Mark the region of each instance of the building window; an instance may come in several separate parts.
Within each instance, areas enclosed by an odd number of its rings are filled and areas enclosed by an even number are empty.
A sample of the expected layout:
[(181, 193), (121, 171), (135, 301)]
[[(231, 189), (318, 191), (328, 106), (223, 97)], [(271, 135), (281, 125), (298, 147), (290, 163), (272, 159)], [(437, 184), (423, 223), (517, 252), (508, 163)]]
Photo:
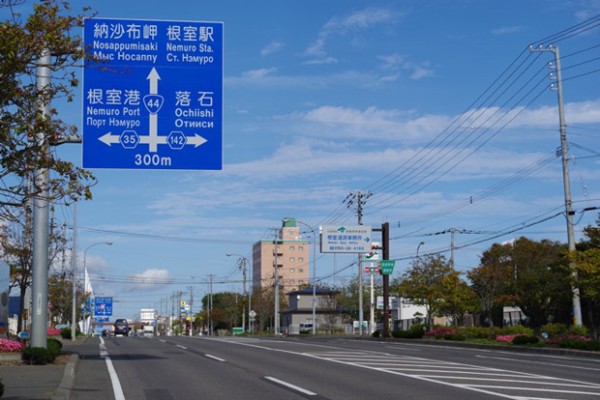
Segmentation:
[(298, 246), (298, 250), (301, 251), (303, 251), (303, 246)]
[(304, 262), (304, 258), (303, 257), (299, 257), (298, 260), (298, 262)]
[(290, 246), (289, 248), (292, 252), (293, 250), (294, 252), (295, 248), (294, 246)]
[(304, 272), (302, 268), (299, 268), (298, 271), (298, 273), (303, 273)]
[(291, 257), (290, 256), (289, 261), (293, 263), (294, 261), (295, 263), (295, 257)]

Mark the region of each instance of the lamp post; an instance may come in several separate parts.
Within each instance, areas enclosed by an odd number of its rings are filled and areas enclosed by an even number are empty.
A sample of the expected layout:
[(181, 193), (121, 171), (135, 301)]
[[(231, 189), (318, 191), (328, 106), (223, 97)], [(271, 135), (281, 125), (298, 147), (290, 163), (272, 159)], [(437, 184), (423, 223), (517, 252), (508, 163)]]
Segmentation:
[[(75, 263), (73, 269), (72, 295), (72, 317), (71, 336), (71, 340), (76, 340), (76, 297), (77, 291), (76, 286), (76, 282), (77, 268)], [(84, 252), (83, 265), (85, 272), (86, 266), (86, 258), (88, 250), (92, 247), (103, 244), (110, 245), (114, 244), (111, 242), (97, 242), (90, 245), (86, 248)]]
[(311, 226), (301, 221), (296, 220), (296, 222), (306, 226), (311, 230), (313, 238), (312, 242), (313, 246), (313, 258), (312, 262), (313, 266), (312, 271), (312, 329), (312, 334), (316, 335), (317, 330), (316, 309), (316, 249), (317, 245), (316, 238), (316, 230)]
[(419, 256), (419, 250), (421, 246), (425, 244), (422, 240), (418, 245), (417, 247), (416, 254), (416, 258), (418, 264)]
[[(244, 298), (248, 297), (248, 331), (252, 334), (252, 319), (250, 315), (252, 309), (251, 306), (251, 297), (252, 289), (249, 295), (247, 295), (246, 286), (246, 268), (249, 263), (249, 259), (246, 257), (238, 254), (232, 253), (225, 254), (229, 257), (232, 256), (238, 256), (238, 264), (243, 273), (243, 294)], [(242, 321), (243, 331), (246, 332), (245, 316), (246, 314), (245, 307), (244, 303), (243, 308)]]

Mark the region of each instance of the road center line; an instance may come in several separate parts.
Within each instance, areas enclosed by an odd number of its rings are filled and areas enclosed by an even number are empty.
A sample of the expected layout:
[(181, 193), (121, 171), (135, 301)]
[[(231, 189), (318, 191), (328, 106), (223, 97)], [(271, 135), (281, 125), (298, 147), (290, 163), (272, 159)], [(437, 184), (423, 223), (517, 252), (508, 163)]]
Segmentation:
[(317, 394), (308, 390), (292, 384), (278, 379), (273, 377), (267, 376), (265, 376), (265, 379), (280, 385), (296, 391), (304, 394), (310, 396), (316, 396)]

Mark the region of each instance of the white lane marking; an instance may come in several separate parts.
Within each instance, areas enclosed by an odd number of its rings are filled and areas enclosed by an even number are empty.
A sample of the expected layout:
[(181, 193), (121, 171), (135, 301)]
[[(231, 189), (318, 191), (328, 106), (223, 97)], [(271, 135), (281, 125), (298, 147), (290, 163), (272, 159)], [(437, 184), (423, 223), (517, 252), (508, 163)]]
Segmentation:
[[(494, 388), (496, 390), (489, 390), (485, 387), (478, 387), (479, 385), (460, 384), (449, 382), (453, 376), (448, 376), (442, 380), (438, 378), (434, 379), (430, 378), (425, 374), (412, 374), (413, 371), (402, 372), (388, 367), (377, 367), (362, 362), (370, 359), (371, 354), (377, 352), (366, 352), (369, 354), (354, 354), (349, 357), (347, 353), (340, 357), (340, 351), (336, 351), (323, 354), (305, 352), (301, 353), (289, 350), (277, 349), (256, 344), (231, 341), (233, 343), (240, 345), (284, 353), (300, 355), (317, 359), (364, 368), (407, 377), (420, 380), (492, 395), (517, 400), (535, 399), (532, 397), (527, 397), (517, 396), (499, 392)], [(535, 379), (542, 380), (542, 382), (553, 381), (561, 383), (566, 387), (572, 384), (582, 384), (586, 387), (592, 389), (599, 387), (599, 385), (587, 382), (557, 378), (502, 369), (492, 368), (478, 367), (482, 372), (470, 374), (477, 375), (485, 375), (489, 374), (500, 376), (534, 380)], [(451, 370), (435, 371), (436, 372), (453, 372), (459, 374), (469, 373), (456, 371), (453, 367), (460, 366), (479, 367), (462, 363), (440, 362)], [(425, 362), (432, 362), (436, 360), (422, 358), (411, 356), (402, 356), (400, 357), (415, 361), (421, 360)], [(504, 387), (504, 390), (510, 391), (510, 387)], [(542, 388), (536, 390), (540, 392), (546, 391)], [(588, 394), (599, 395), (595, 392), (589, 393)], [(434, 372), (430, 370), (427, 372)]]
[(161, 342), (166, 343), (166, 340), (160, 339), (158, 340), (161, 341)]
[(223, 362), (227, 361), (226, 360), (210, 354), (205, 354), (205, 357), (218, 361)]
[(302, 388), (298, 386), (278, 379), (273, 377), (267, 376), (265, 376), (265, 380), (266, 379), (273, 382), (278, 384), (309, 396), (316, 396), (317, 394), (306, 389)]
[(101, 357), (104, 358), (106, 363), (108, 372), (110, 377), (114, 395), (115, 400), (126, 400), (122, 390), (118, 376), (110, 358), (107, 351), (106, 352), (106, 347), (103, 339), (100, 336), (100, 343), (101, 341), (100, 347), (101, 351), (100, 352)]
[[(488, 356), (476, 355), (475, 357), (479, 358), (496, 359), (504, 361), (509, 361), (526, 362), (532, 364), (541, 364), (546, 365), (549, 363), (540, 361), (528, 360), (519, 359), (504, 357), (498, 357)], [(600, 371), (600, 368), (595, 368), (585, 367), (563, 364), (552, 363), (552, 366), (559, 366), (568, 368), (595, 371)]]
[(187, 347), (180, 345), (176, 345), (176, 347), (178, 347), (182, 349), (187, 350)]

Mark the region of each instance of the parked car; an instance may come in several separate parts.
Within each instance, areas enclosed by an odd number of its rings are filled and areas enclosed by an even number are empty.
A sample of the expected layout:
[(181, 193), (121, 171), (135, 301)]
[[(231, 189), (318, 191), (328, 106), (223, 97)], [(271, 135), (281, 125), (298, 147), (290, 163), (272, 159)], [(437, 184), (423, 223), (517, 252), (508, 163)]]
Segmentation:
[(114, 332), (115, 336), (117, 335), (121, 335), (128, 336), (129, 334), (129, 328), (128, 323), (126, 319), (117, 319), (114, 324)]

